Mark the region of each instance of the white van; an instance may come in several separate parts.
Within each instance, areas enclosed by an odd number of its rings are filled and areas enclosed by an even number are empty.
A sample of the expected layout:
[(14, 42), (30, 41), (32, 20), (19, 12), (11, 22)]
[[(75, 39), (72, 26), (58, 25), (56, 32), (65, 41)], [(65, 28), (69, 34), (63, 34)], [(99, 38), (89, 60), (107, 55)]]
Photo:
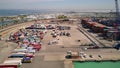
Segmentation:
[(22, 61), (21, 58), (17, 59), (11, 58), (12, 59), (8, 59), (3, 62), (5, 64), (10, 64), (8, 63), (12, 64), (17, 63), (15, 64), (22, 65)]

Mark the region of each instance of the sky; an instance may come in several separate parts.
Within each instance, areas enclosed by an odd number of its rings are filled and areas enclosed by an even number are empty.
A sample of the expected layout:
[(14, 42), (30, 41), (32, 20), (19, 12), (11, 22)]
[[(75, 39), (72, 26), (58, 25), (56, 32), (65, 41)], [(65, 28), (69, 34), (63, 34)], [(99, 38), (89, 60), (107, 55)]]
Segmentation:
[[(0, 9), (73, 9), (74, 11), (74, 9), (78, 10), (76, 9), (80, 10), (83, 9), (81, 10), (86, 9), (94, 9), (98, 10), (99, 8), (99, 10), (110, 9), (115, 9), (115, 5), (114, 0), (0, 0)], [(118, 0), (119, 2), (119, 8), (120, 6), (120, 0)]]

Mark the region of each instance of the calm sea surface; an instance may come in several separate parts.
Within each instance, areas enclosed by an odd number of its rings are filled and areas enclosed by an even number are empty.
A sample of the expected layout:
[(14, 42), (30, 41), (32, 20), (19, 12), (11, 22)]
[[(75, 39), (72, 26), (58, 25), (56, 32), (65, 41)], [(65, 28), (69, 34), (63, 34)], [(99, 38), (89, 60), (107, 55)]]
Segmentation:
[(19, 9), (0, 9), (0, 16), (11, 16), (23, 14), (36, 14), (40, 13), (38, 14), (43, 13), (51, 13), (53, 11), (47, 10), (32, 10), (28, 9), (30, 10), (25, 9), (27, 10)]

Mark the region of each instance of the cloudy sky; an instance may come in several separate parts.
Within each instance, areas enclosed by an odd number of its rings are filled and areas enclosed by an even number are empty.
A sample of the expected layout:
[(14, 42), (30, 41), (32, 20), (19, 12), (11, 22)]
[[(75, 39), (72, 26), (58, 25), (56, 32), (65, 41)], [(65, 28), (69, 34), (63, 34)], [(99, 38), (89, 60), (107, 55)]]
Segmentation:
[[(0, 9), (115, 9), (115, 5), (114, 0), (0, 0)], [(119, 0), (119, 4), (120, 4), (120, 0)]]

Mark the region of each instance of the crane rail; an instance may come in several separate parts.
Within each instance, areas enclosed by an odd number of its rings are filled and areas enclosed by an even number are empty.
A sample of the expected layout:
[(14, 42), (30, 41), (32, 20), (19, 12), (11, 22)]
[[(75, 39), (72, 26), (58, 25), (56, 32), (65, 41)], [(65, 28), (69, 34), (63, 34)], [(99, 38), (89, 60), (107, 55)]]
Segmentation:
[(79, 31), (83, 33), (94, 45), (103, 45), (101, 46), (106, 47), (106, 45), (101, 42), (88, 32), (79, 25), (78, 26)]

